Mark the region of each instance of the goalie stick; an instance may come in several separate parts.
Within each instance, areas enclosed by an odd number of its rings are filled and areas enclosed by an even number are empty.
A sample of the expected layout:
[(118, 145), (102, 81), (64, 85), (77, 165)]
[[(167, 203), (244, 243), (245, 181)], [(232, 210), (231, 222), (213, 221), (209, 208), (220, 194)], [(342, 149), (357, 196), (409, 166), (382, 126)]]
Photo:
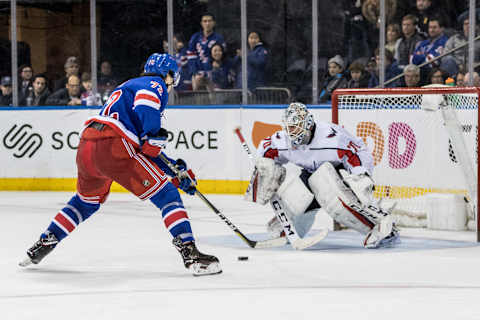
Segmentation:
[[(328, 234), (328, 229), (322, 229), (318, 234), (308, 237), (301, 238), (298, 234), (293, 223), (285, 212), (285, 207), (283, 201), (276, 194), (272, 197), (271, 201), (275, 214), (277, 218), (281, 223), (285, 233), (286, 237), (290, 242), (292, 246), (297, 250), (302, 250), (312, 246), (323, 240)], [(241, 143), (243, 148), (247, 153), (250, 159), (254, 160), (254, 157), (249, 147), (244, 138), (240, 127), (237, 127), (233, 130), (238, 137)]]
[[(241, 238), (249, 247), (254, 248), (267, 248), (283, 246), (287, 243), (287, 238), (283, 237), (260, 241), (251, 240), (240, 231), (234, 224), (213, 205), (201, 192), (196, 189), (195, 193), (208, 207), (212, 209), (216, 215), (231, 228), (237, 236)], [(174, 173), (177, 176), (179, 176), (180, 172), (164, 155), (160, 153), (159, 157)]]

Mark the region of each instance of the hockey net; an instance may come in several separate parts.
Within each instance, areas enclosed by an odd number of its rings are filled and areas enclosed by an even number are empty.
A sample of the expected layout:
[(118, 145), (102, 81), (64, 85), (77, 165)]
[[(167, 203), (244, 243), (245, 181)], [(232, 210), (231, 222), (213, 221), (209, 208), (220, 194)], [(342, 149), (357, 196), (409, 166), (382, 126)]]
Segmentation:
[[(480, 89), (470, 88), (435, 88), (357, 89), (339, 89), (334, 92), (332, 100), (332, 121), (341, 125), (364, 140), (370, 149), (374, 158), (375, 168), (374, 172), (375, 196), (382, 199), (386, 206), (396, 205), (393, 211), (398, 224), (402, 226), (423, 227), (454, 230), (478, 230), (477, 207), (478, 199), (478, 110)], [(476, 241), (480, 241), (479, 231)]]

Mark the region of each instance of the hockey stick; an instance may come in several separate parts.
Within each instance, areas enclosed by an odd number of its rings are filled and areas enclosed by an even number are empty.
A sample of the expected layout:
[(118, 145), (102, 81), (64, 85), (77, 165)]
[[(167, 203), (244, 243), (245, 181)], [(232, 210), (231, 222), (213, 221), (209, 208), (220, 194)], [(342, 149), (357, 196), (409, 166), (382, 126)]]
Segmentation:
[[(251, 248), (266, 248), (282, 246), (286, 244), (287, 240), (285, 237), (266, 240), (262, 241), (258, 241), (252, 240), (245, 236), (234, 224), (213, 205), (201, 192), (196, 188), (195, 193), (206, 205), (212, 209), (217, 216), (231, 228), (234, 232), (238, 236)], [(173, 171), (176, 176), (179, 176), (180, 172), (163, 154), (158, 155), (162, 161)]]
[[(285, 207), (283, 201), (279, 198), (277, 194), (275, 193), (271, 200), (272, 207), (277, 218), (281, 223), (285, 233), (286, 237), (290, 242), (293, 247), (298, 250), (302, 250), (312, 246), (321, 241), (328, 235), (328, 229), (323, 229), (317, 234), (313, 236), (309, 237), (301, 238), (298, 234), (293, 223), (285, 212)], [(237, 127), (233, 130), (240, 140), (244, 149), (247, 153), (250, 159), (254, 160), (254, 157), (249, 147), (244, 138), (240, 127)]]

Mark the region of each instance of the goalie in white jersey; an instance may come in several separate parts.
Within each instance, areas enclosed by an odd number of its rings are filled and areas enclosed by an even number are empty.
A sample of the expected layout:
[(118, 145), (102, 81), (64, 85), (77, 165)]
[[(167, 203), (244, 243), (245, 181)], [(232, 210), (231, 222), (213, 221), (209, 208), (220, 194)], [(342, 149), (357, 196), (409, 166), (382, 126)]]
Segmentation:
[[(393, 245), (398, 239), (399, 234), (390, 214), (381, 208), (379, 203), (373, 196), (374, 183), (372, 179), (373, 167), (373, 158), (362, 139), (354, 136), (338, 125), (320, 121), (314, 121), (313, 116), (303, 103), (291, 103), (286, 109), (282, 120), (283, 130), (277, 132), (270, 137), (263, 140), (258, 147), (256, 165), (246, 196), (247, 200), (262, 204), (271, 203), (276, 215), (267, 225), (270, 232), (278, 236), (291, 232), (277, 209), (281, 206), (293, 225), (298, 237), (304, 237), (312, 227), (317, 209), (321, 207), (337, 222), (366, 235), (362, 245), (367, 248), (375, 248)], [(286, 170), (283, 165), (289, 162), (303, 168), (300, 176), (284, 182)]]

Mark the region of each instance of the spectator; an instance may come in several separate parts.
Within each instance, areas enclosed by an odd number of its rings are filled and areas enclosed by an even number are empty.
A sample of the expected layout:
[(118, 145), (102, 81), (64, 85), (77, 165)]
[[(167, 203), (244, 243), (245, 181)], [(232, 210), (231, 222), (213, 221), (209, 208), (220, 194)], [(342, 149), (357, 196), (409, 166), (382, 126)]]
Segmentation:
[(349, 69), (351, 78), (348, 82), (347, 88), (367, 88), (369, 83), (370, 75), (369, 73), (365, 71), (365, 68), (363, 64), (359, 62), (354, 62), (350, 65)]
[(429, 35), (429, 30), (430, 28), (429, 23), (432, 17), (436, 15), (437, 16), (441, 16), (441, 20), (445, 19), (445, 15), (442, 9), (434, 2), (440, 0), (416, 0), (416, 10), (415, 15), (417, 15), (419, 32), (423, 37), (427, 38)]
[(465, 84), (464, 77), (465, 79), (465, 73), (461, 71), (460, 71), (456, 74), (455, 78), (456, 86), (461, 87), (467, 86)]
[(24, 97), (20, 100), (19, 104), (25, 106), (42, 106), (46, 104), (47, 97), (51, 94), (47, 86), (48, 80), (44, 74), (40, 74), (33, 77), (32, 90), (30, 90), (28, 95)]
[[(369, 53), (370, 56), (374, 48), (378, 47), (380, 12), (380, 0), (363, 0), (362, 3), (362, 14), (368, 23), (366, 25), (367, 42), (370, 48)], [(394, 18), (396, 14), (397, 0), (385, 0), (385, 7), (386, 23), (388, 24), (394, 22)]]
[(18, 82), (19, 90), (19, 100), (21, 100), (25, 98), (29, 93), (31, 91), (32, 85), (33, 70), (31, 66), (29, 65), (23, 65), (18, 68), (19, 77), (19, 84)]
[[(466, 65), (468, 57), (468, 46), (465, 47), (454, 52), (453, 53), (442, 58), (441, 67), (449, 73), (449, 75), (454, 75), (458, 73), (460, 65)], [(447, 41), (445, 45), (445, 52), (449, 51), (464, 44), (468, 42), (469, 24), (469, 18), (464, 18), (462, 22), (463, 30), (450, 37)], [(477, 62), (480, 60), (480, 42), (476, 40), (474, 47), (475, 56), (474, 57), (474, 61)]]
[(65, 75), (64, 77), (55, 81), (54, 88), (54, 93), (61, 89), (65, 89), (68, 79), (71, 75), (75, 75), (78, 79), (80, 77), (79, 72), (80, 68), (78, 58), (73, 56), (72, 56), (68, 58), (67, 59), (64, 65)]
[(93, 94), (92, 89), (92, 84), (91, 77), (90, 73), (86, 72), (83, 72), (81, 78), (81, 82), (83, 91), (80, 96), (82, 105), (91, 106), (98, 106), (102, 104), (100, 96), (101, 97), (99, 93)]
[(105, 60), (101, 63), (100, 68), (100, 70), (97, 81), (98, 91), (99, 93), (103, 94), (106, 89), (106, 88), (115, 87), (118, 85), (118, 81), (114, 75), (113, 75), (111, 63), (107, 60)]
[(339, 55), (337, 55), (332, 58), (328, 60), (328, 73), (323, 83), (322, 89), (319, 96), (319, 102), (326, 102), (331, 100), (331, 95), (335, 89), (340, 88), (346, 88), (348, 84), (348, 80), (344, 73), (345, 65), (343, 58)]
[(193, 34), (189, 42), (187, 53), (190, 69), (192, 73), (192, 77), (198, 73), (202, 73), (204, 70), (208, 70), (209, 65), (210, 51), (214, 44), (219, 43), (226, 50), (226, 45), (223, 36), (215, 32), (214, 33), (215, 21), (213, 14), (207, 13), (202, 15), (200, 25), (201, 23), (202, 31)]
[(211, 59), (211, 79), (215, 88), (224, 89), (231, 88), (232, 81), (231, 62), (226, 59), (223, 47), (219, 44), (215, 44), (212, 48), (210, 53)]
[(429, 80), (429, 84), (445, 84), (445, 80), (448, 78), (448, 74), (442, 69), (438, 67), (434, 67), (430, 72), (428, 79)]
[[(478, 73), (477, 72), (473, 72), (473, 86), (476, 87), (480, 87), (480, 77)], [(470, 80), (470, 74), (467, 72), (464, 77), (464, 86), (470, 86), (469, 82)]]
[(5, 76), (1, 78), (0, 85), (0, 89), (2, 94), (0, 97), (0, 106), (12, 106), (13, 99), (12, 94), (12, 82), (11, 77), (7, 76)]
[(422, 86), (421, 85), (420, 80), (421, 80), (420, 73), (420, 69), (418, 66), (413, 64), (408, 64), (404, 69), (404, 78), (405, 86), (409, 88), (418, 87)]
[(399, 42), (395, 52), (394, 56), (400, 67), (402, 69), (409, 64), (412, 55), (415, 49), (420, 42), (424, 40), (424, 37), (419, 34), (416, 29), (417, 23), (417, 18), (413, 15), (409, 14), (404, 16), (402, 20), (402, 33), (403, 35)]
[[(188, 62), (187, 53), (187, 49), (185, 46), (185, 42), (182, 34), (175, 34), (173, 38), (174, 55), (179, 68), (180, 80), (179, 84), (175, 88), (176, 91), (181, 91), (192, 90), (192, 73)], [(165, 53), (168, 53), (168, 41), (163, 39), (163, 48)]]
[(58, 90), (48, 97), (46, 103), (48, 105), (68, 105), (70, 106), (81, 105), (82, 103), (80, 96), (81, 86), (79, 77), (75, 75), (69, 75), (67, 82), (66, 87)]
[[(415, 49), (412, 58), (412, 63), (416, 65), (420, 65), (426, 62), (430, 62), (436, 57), (442, 54), (446, 43), (448, 39), (446, 35), (444, 35), (444, 27), (442, 19), (438, 16), (430, 18), (429, 23), (429, 27), (428, 31), (429, 35), (429, 38), (419, 43)], [(427, 82), (425, 78), (433, 66), (439, 66), (441, 62), (437, 60), (433, 63), (425, 65), (421, 70), (422, 74), (422, 82)]]
[[(247, 62), (248, 88), (253, 91), (255, 88), (265, 86), (266, 82), (265, 77), (265, 72), (268, 59), (268, 52), (263, 43), (259, 33), (255, 31), (253, 31), (248, 34), (248, 43), (249, 51), (247, 57)], [(236, 88), (242, 88), (241, 61), (241, 54), (240, 50), (237, 50), (237, 55), (234, 62), (236, 71)]]
[[(386, 49), (385, 52), (385, 82), (393, 78), (402, 73), (402, 70), (398, 66), (397, 62), (394, 60), (393, 55), (390, 51)], [(371, 74), (371, 78), (370, 78), (368, 87), (371, 88), (377, 87), (380, 83), (379, 82), (379, 77), (380, 55), (378, 47), (375, 51), (375, 58), (377, 67), (375, 71)], [(386, 85), (386, 87), (395, 87), (399, 86), (400, 81), (396, 80)]]
[(398, 46), (401, 39), (401, 33), (400, 26), (396, 23), (392, 23), (387, 26), (386, 40), (385, 47), (387, 49), (395, 56), (396, 50)]

